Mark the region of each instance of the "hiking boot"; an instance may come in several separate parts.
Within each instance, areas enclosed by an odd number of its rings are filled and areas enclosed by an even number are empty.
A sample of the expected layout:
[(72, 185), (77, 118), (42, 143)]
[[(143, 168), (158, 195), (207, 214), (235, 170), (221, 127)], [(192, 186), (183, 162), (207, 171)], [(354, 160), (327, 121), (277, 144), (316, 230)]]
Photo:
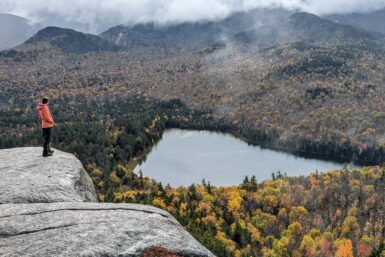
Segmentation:
[(53, 154), (54, 152), (54, 151), (50, 149), (49, 151), (48, 149), (48, 153), (49, 153)]
[(49, 153), (43, 153), (43, 157), (47, 157), (52, 156), (52, 153), (48, 152)]

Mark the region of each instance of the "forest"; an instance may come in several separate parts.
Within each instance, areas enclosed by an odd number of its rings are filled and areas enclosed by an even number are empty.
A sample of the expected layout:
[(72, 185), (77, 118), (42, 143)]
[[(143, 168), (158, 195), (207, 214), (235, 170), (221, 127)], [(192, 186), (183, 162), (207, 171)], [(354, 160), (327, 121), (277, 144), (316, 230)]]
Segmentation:
[[(53, 145), (58, 149), (73, 153), (81, 160), (94, 182), (100, 202), (120, 202), (150, 204), (166, 210), (179, 220), (193, 236), (218, 256), (337, 256), (341, 257), (358, 256), (362, 257), (380, 256), (383, 248), (381, 244), (385, 233), (385, 216), (383, 209), (385, 182), (385, 169), (377, 166), (352, 170), (344, 169), (321, 174), (314, 173), (306, 177), (287, 177), (279, 173), (273, 174), (271, 180), (260, 182), (252, 175), (239, 182), (239, 186), (225, 187), (215, 187), (210, 185), (210, 181), (203, 180), (201, 184), (175, 188), (157, 182), (133, 171), (129, 162), (139, 156), (161, 138), (163, 131), (168, 128), (213, 129), (230, 130), (232, 126), (220, 127), (210, 117), (208, 113), (201, 113), (188, 109), (184, 103), (177, 99), (162, 101), (147, 101), (139, 97), (128, 100), (109, 101), (105, 103), (95, 102), (80, 98), (74, 103), (68, 104), (68, 99), (52, 99), (52, 111), (58, 121), (53, 136)], [(25, 110), (2, 111), (0, 115), (1, 134), (0, 139), (0, 148), (6, 148), (41, 144), (41, 131), (37, 123), (34, 106), (27, 106)]]
[[(385, 49), (379, 35), (361, 38), (368, 33), (353, 33), (344, 26), (335, 28), (330, 22), (322, 23), (316, 18), (311, 24), (324, 24), (322, 32), (326, 39), (320, 42), (310, 36), (318, 34), (308, 28), (299, 28), (290, 38), (306, 35), (303, 42), (282, 41), (274, 45), (254, 45), (252, 40), (248, 43), (220, 42), (196, 45), (185, 48), (152, 44), (144, 46), (136, 42), (126, 50), (103, 50), (106, 41), (94, 36), (85, 36), (81, 34), (57, 29), (40, 39), (38, 34), (33, 40), (14, 49), (0, 52), (0, 148), (41, 146), (41, 133), (36, 114), (36, 105), (43, 95), (50, 97), (52, 113), (57, 124), (53, 133), (53, 147), (73, 154), (81, 160), (92, 179), (100, 202), (124, 202), (149, 204), (167, 210), (193, 235), (217, 256), (255, 257), (307, 256), (368, 257), (384, 256), (385, 210), (384, 202), (385, 170), (382, 165), (385, 160), (385, 86)], [(132, 163), (139, 160), (161, 137), (167, 128), (210, 130), (230, 133), (250, 143), (303, 156), (354, 162), (373, 166), (354, 169), (344, 169), (295, 177), (273, 174), (271, 180), (260, 181), (252, 174), (232, 187), (213, 187), (208, 180), (188, 187), (175, 188), (160, 183), (133, 171)], [(82, 43), (93, 43), (79, 51), (75, 43), (70, 49), (63, 49), (62, 41), (66, 42), (80, 38)], [(306, 25), (307, 21), (290, 25)]]
[(55, 99), (66, 99), (68, 106), (79, 100), (106, 102), (137, 97), (159, 101), (179, 98), (189, 109), (207, 114), (208, 118), (218, 125), (215, 129), (230, 132), (245, 139), (249, 142), (299, 155), (344, 161), (351, 161), (366, 165), (376, 165), (385, 161), (385, 142), (382, 137), (384, 132), (385, 116), (384, 88), (380, 86), (384, 78), (383, 49), (369, 45), (320, 47), (303, 43), (297, 43), (261, 49), (239, 46), (231, 48), (211, 46), (187, 53), (171, 49), (137, 47), (132, 52), (92, 52), (81, 54), (64, 53), (48, 45), (25, 45), (20, 49), (0, 52), (1, 110), (11, 109), (10, 103), (23, 110), (31, 101), (36, 101), (42, 92)]

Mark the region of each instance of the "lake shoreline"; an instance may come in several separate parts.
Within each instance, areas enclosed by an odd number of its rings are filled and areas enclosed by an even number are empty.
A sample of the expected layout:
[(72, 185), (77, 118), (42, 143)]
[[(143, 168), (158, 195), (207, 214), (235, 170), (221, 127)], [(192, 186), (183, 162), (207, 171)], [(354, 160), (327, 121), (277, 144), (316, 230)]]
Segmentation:
[(232, 130), (222, 130), (207, 128), (199, 129), (187, 127), (179, 127), (170, 127), (163, 130), (159, 139), (152, 145), (148, 147), (133, 158), (129, 160), (127, 164), (130, 169), (134, 171), (134, 169), (144, 161), (148, 155), (154, 148), (162, 139), (163, 135), (166, 131), (177, 130), (190, 131), (209, 132), (219, 134), (224, 134), (229, 135), (242, 141), (250, 145), (255, 146), (261, 147), (261, 148), (278, 152), (290, 154), (299, 157), (312, 160), (320, 160), (336, 162), (342, 164), (352, 164), (358, 166), (366, 166), (379, 165), (377, 164), (368, 164), (364, 162), (358, 161), (352, 161), (351, 159), (343, 158), (333, 158), (325, 154), (314, 152), (310, 152), (302, 150), (296, 150), (294, 151), (290, 148), (282, 145), (263, 142), (257, 141), (245, 136), (240, 132)]
[(345, 164), (332, 161), (327, 161), (319, 159), (302, 157), (285, 152), (253, 145), (229, 133), (222, 133), (217, 131), (182, 129), (166, 129), (160, 139), (151, 147), (141, 154), (132, 159), (129, 166), (137, 175), (140, 169), (144, 175), (162, 183), (174, 186), (197, 184), (203, 179), (217, 186), (231, 186), (240, 184), (246, 176), (250, 177), (254, 175), (261, 181), (270, 180), (273, 173), (291, 176), (307, 175), (312, 172), (323, 172), (343, 168)]

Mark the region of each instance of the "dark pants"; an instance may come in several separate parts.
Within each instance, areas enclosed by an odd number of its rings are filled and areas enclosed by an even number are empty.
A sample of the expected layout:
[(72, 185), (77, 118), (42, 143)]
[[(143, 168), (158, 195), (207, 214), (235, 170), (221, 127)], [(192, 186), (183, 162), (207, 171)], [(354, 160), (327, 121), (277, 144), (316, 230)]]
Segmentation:
[(47, 154), (50, 150), (50, 146), (49, 146), (51, 139), (51, 128), (43, 128), (43, 141), (44, 139), (43, 146), (43, 154)]

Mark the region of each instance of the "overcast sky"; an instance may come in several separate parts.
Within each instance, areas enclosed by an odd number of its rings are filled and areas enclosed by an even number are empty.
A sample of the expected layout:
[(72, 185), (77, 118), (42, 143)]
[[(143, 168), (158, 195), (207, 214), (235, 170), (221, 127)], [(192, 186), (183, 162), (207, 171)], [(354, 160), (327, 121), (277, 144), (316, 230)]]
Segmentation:
[(132, 23), (136, 23), (152, 21), (159, 23), (175, 23), (189, 21), (214, 20), (223, 18), (236, 11), (243, 11), (259, 7), (268, 8), (273, 8), (280, 7), (295, 10), (301, 10), (314, 13), (319, 15), (340, 13), (361, 12), (365, 12), (379, 9), (385, 7), (385, 0), (0, 0), (0, 13), (10, 13), (28, 18), (37, 22), (41, 22), (46, 25), (66, 25), (90, 32), (99, 32), (104, 29), (115, 25), (127, 22)]

